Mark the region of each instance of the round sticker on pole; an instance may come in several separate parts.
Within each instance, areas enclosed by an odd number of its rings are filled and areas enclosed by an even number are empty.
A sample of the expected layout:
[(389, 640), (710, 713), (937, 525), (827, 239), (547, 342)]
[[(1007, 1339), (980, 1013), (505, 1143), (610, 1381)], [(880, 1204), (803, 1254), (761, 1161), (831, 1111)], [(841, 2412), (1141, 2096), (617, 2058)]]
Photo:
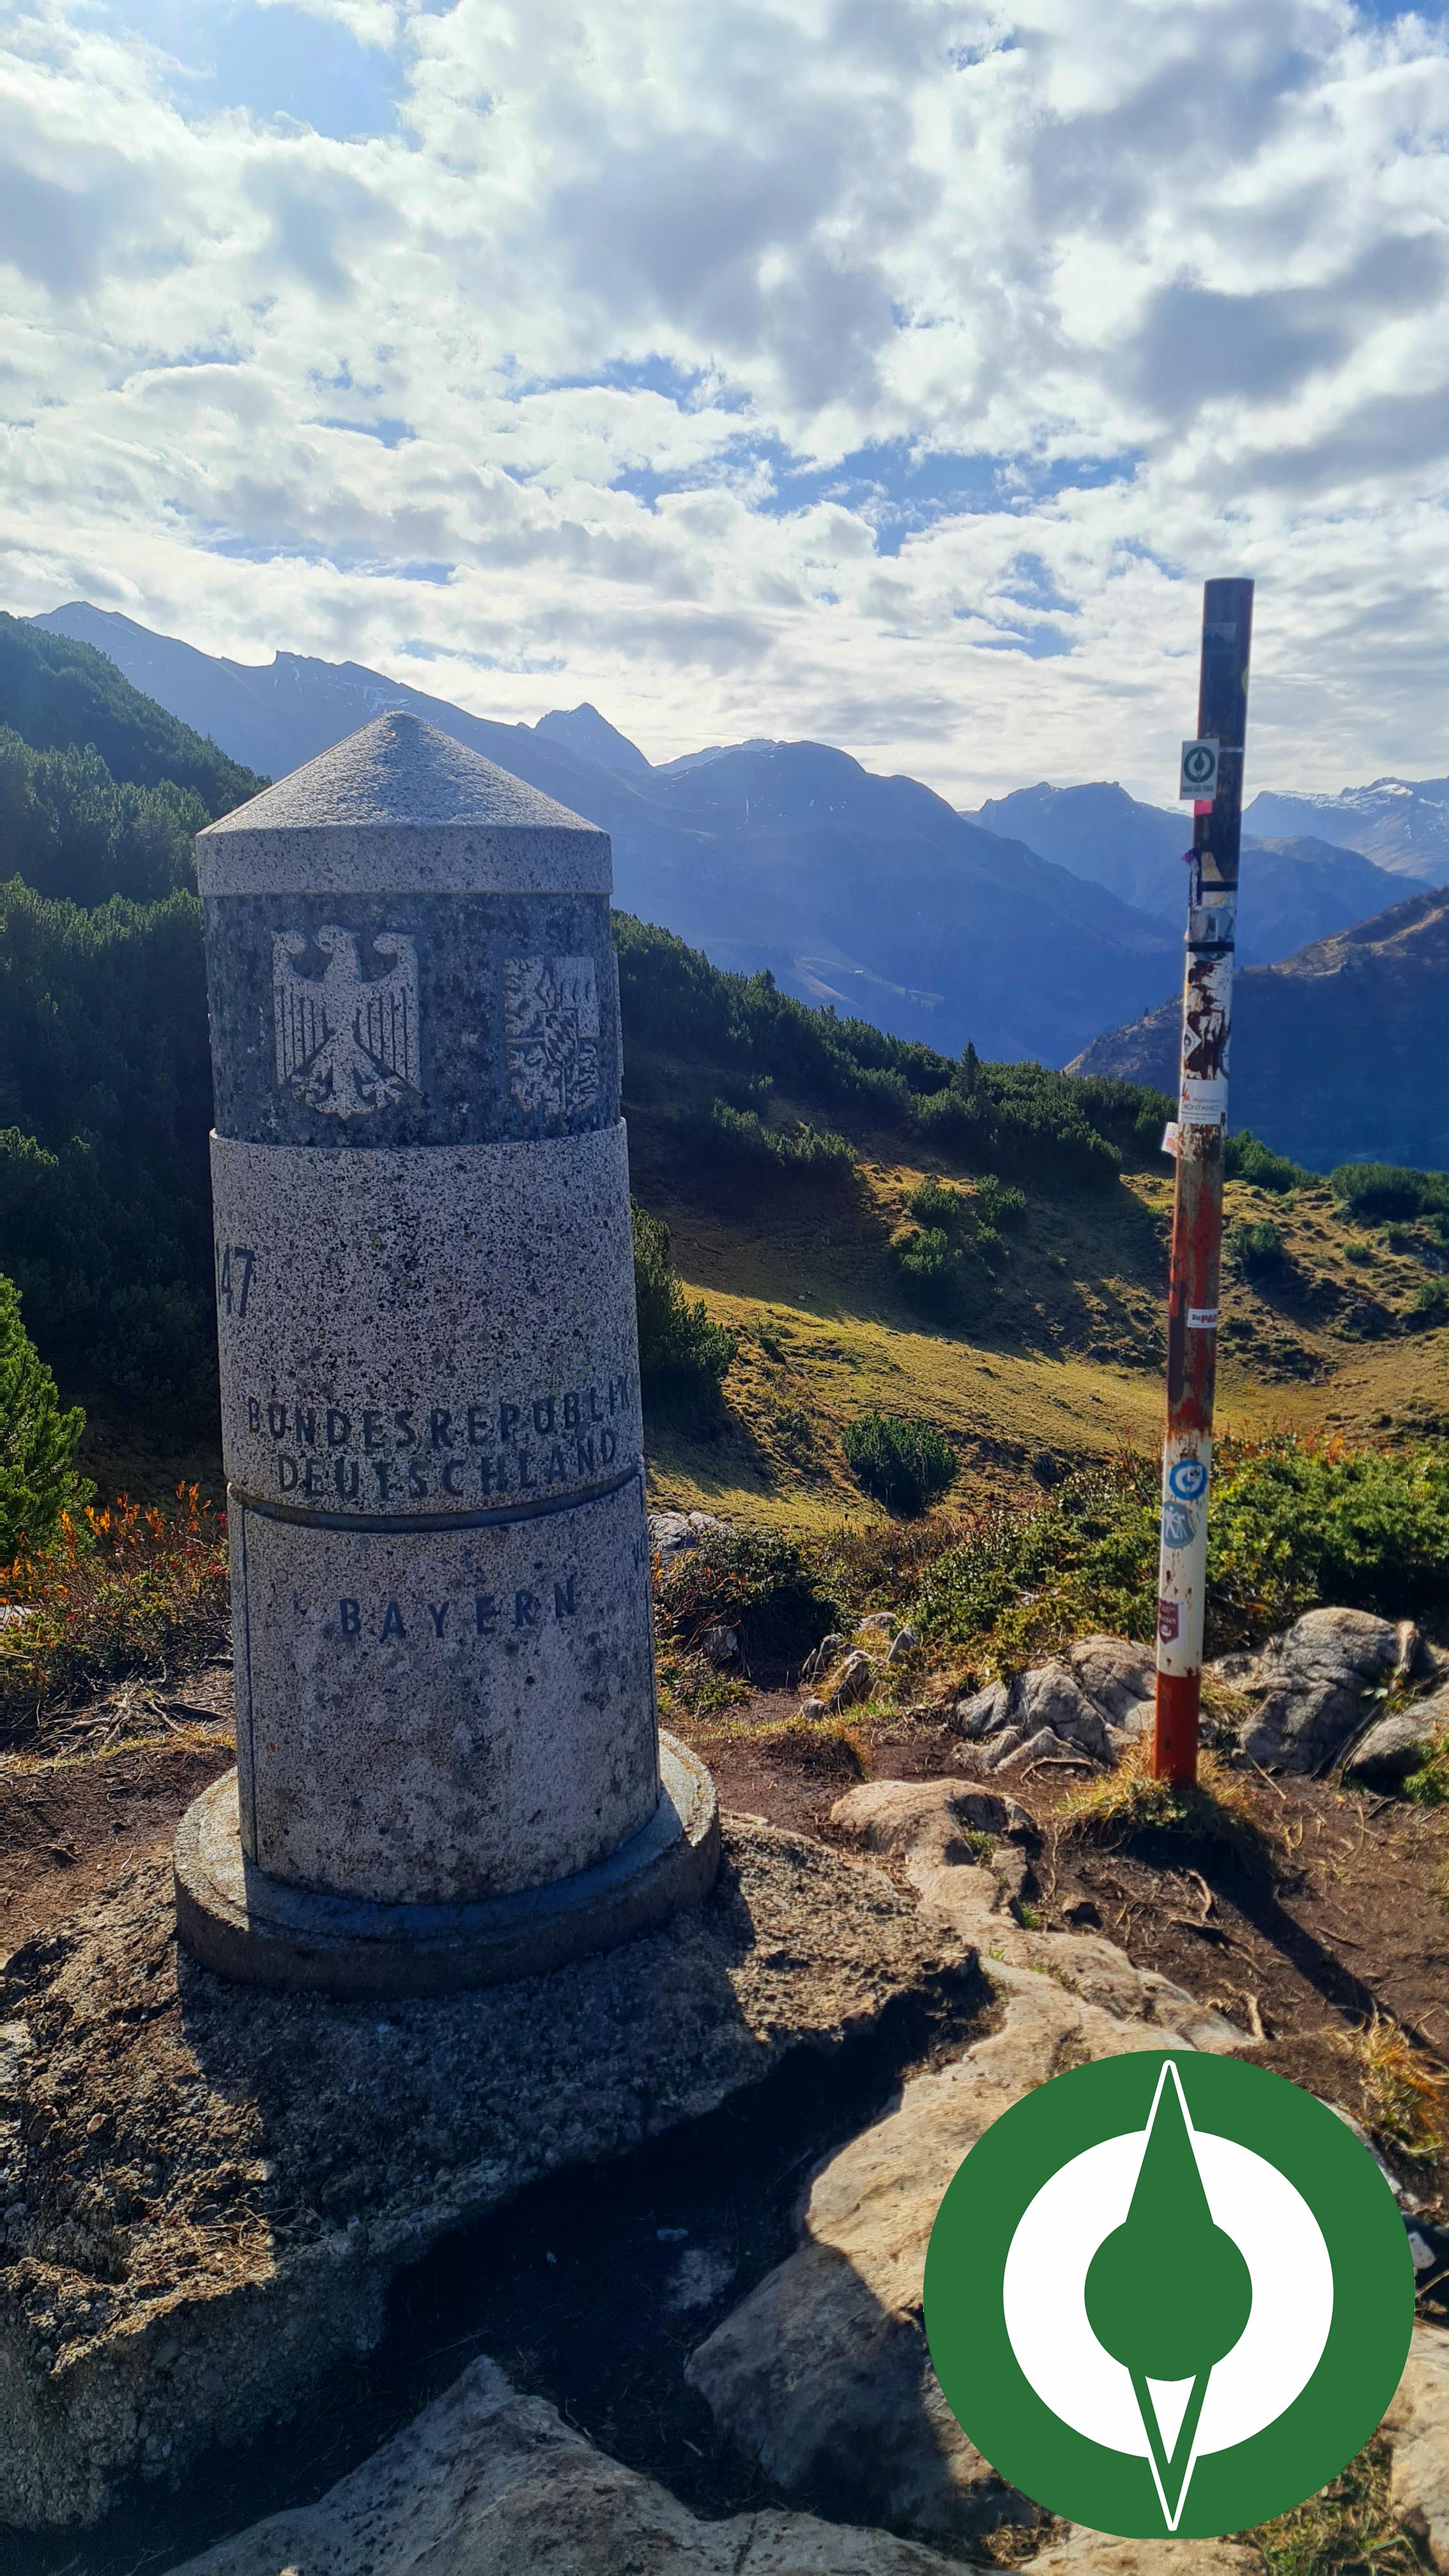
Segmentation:
[(1200, 739), (1182, 744), (1179, 799), (1210, 802), (1217, 793), (1220, 744), (1217, 739)]

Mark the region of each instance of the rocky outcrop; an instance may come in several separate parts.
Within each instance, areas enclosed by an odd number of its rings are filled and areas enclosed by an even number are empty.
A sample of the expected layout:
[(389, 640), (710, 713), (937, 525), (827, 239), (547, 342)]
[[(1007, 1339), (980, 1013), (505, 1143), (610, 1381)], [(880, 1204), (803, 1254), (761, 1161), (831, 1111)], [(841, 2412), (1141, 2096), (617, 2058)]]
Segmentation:
[(1372, 1789), (1391, 1792), (1401, 1787), (1410, 1774), (1421, 1767), (1436, 1734), (1449, 1727), (1449, 1690), (1438, 1690), (1374, 1724), (1352, 1750), (1344, 1769), (1346, 1778)]
[[(1006, 1966), (1047, 1975), (1086, 2001), (1126, 2021), (1146, 2023), (1159, 2035), (1133, 2044), (1161, 2046), (1167, 2029), (1193, 2046), (1222, 2051), (1241, 2044), (1246, 2036), (1216, 2011), (1204, 2009), (1188, 1992), (1154, 1971), (1136, 1968), (1120, 1948), (1098, 1932), (1043, 1932), (1021, 1923), (1019, 1909), (1034, 1830), (1026, 1812), (1007, 1797), (948, 1779), (869, 1783), (843, 1797), (832, 1810), (832, 1824), (859, 1851), (895, 1861), (929, 1907), (977, 1950), (993, 1976)], [(988, 1853), (972, 1848), (970, 1835), (995, 1837)]]
[[(1034, 2524), (1037, 2510), (994, 2474), (949, 2412), (931, 2366), (920, 2317), (926, 2246), (942, 2196), (967, 2149), (1013, 2101), (1066, 2067), (1092, 2058), (1178, 2043), (1229, 2049), (1245, 2036), (1164, 1980), (1140, 1973), (1105, 1939), (1028, 1932), (1011, 1912), (1011, 1862), (1028, 1821), (1004, 1799), (952, 1780), (871, 1784), (843, 1799), (832, 1813), (837, 1830), (901, 1867), (934, 1915), (974, 1927), (1002, 2003), (1001, 2026), (943, 2069), (911, 2080), (894, 2112), (840, 2150), (816, 2177), (804, 2217), (802, 2245), (713, 2332), (688, 2367), (722, 2427), (789, 2499), (957, 2548), (1009, 2522)], [(986, 1833), (1004, 1838), (985, 1864), (978, 1855)]]
[(1122, 2539), (1077, 2528), (1066, 2539), (1030, 2559), (1030, 2576), (1263, 2576), (1263, 2561), (1257, 2550), (1230, 2540)]
[(620, 2155), (674, 2123), (706, 2114), (800, 2047), (832, 2050), (906, 1996), (960, 2027), (976, 1992), (967, 1942), (876, 1871), (818, 1843), (736, 1819), (714, 1896), (618, 1949), (528, 1981), (445, 1998), (370, 2005), (228, 1985), (177, 1953), (169, 1873), (151, 1867), (74, 1925), (9, 1960), (0, 2051), (0, 2157), (5, 2233), (0, 2279), (0, 2525), (93, 2519), (120, 2475), (175, 2473), (216, 2439), (241, 2440), (289, 2406), (336, 2360), (378, 2339), (389, 2280), (440, 2238), (553, 2170)]
[(698, 1546), (709, 1533), (728, 1529), (730, 1525), (718, 1517), (699, 1511), (664, 1510), (648, 1514), (648, 1529), (651, 1549), (660, 1566), (666, 1566), (679, 1556)]
[(1266, 1646), (1258, 1658), (1232, 1658), (1219, 1669), (1233, 1687), (1257, 1703), (1239, 1738), (1243, 1751), (1266, 1768), (1310, 1774), (1327, 1768), (1342, 1755), (1375, 1706), (1371, 1694), (1427, 1667), (1423, 1642), (1412, 1621), (1394, 1623), (1357, 1609), (1323, 1608), (1309, 1612)]
[(1079, 1757), (1101, 1765), (1117, 1761), (1133, 1739), (1151, 1728), (1155, 1671), (1150, 1650), (1111, 1636), (1092, 1636), (1077, 1642), (1064, 1656), (1026, 1670), (1009, 1683), (999, 1681), (956, 1705), (953, 1724), (969, 1745), (981, 1747), (971, 1766), (988, 1771), (1013, 1767), (1023, 1773), (1039, 1760)]
[(1391, 2500), (1395, 2514), (1422, 2545), (1433, 2568), (1449, 2576), (1449, 2335), (1421, 2324), (1415, 2327), (1409, 2358), (1400, 2387), (1383, 2423), (1393, 2445)]
[[(1208, 1675), (1246, 1709), (1237, 1732), (1242, 1751), (1264, 1768), (1287, 1772), (1319, 1773), (1345, 1757), (1353, 1776), (1372, 1786), (1395, 1787), (1413, 1767), (1435, 1727), (1449, 1723), (1449, 1682), (1443, 1658), (1409, 1621), (1394, 1623), (1354, 1609), (1326, 1608), (1310, 1612), (1256, 1653), (1230, 1653), (1208, 1668)], [(1155, 1680), (1152, 1651), (1122, 1638), (1091, 1635), (1057, 1656), (957, 1703), (951, 1721), (963, 1740), (960, 1764), (974, 1775), (1025, 1778), (1041, 1765), (1111, 1765), (1152, 1729)], [(1375, 1725), (1371, 1722), (1385, 1692), (1415, 1686), (1430, 1693)]]
[(712, 2523), (699, 2520), (657, 2483), (620, 2465), (574, 2431), (543, 2400), (517, 2395), (496, 2365), (480, 2359), (425, 2413), (315, 2504), (280, 2513), (172, 2571), (172, 2576), (460, 2576), (670, 2576), (950, 2576), (946, 2560), (884, 2532), (854, 2530), (784, 2511), (750, 2512)]

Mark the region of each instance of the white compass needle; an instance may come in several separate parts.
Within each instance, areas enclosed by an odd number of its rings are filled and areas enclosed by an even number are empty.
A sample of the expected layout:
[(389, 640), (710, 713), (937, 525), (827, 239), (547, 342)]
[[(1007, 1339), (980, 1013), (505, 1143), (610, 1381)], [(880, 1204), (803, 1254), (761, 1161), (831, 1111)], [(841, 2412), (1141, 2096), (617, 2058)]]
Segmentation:
[[(1204, 2188), (1178, 2072), (1170, 2060), (1164, 2068), (1148, 2124), (1145, 2147), (1126, 2220), (1100, 2245), (1087, 2277), (1085, 2306), (1099, 2343), (1130, 2372), (1169, 2528), (1178, 2520), (1192, 2463), (1194, 2441), (1212, 2369), (1238, 2341), (1248, 2321), (1253, 2296), (1249, 2269), (1237, 2244), (1214, 2222)], [(1170, 2268), (1163, 2266), (1163, 2248), (1171, 2248)]]

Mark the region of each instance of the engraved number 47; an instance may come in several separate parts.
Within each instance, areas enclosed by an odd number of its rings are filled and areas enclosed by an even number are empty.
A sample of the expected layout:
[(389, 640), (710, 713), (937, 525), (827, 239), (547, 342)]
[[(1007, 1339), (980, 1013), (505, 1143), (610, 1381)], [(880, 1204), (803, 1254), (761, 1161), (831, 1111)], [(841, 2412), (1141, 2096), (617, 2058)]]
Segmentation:
[(221, 1249), (221, 1260), (219, 1290), (220, 1300), (227, 1314), (235, 1314), (238, 1319), (245, 1318), (255, 1261), (254, 1249), (226, 1244)]

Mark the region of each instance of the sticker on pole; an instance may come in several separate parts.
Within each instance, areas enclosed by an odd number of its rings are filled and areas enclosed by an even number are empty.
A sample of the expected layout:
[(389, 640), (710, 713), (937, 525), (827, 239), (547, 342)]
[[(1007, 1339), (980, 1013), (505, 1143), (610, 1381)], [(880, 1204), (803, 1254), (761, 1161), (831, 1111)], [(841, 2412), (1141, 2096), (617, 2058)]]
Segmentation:
[(995, 2470), (1043, 2509), (1096, 2531), (1126, 2537), (1209, 2537), (1243, 2530), (1292, 2509), (1332, 2480), (1374, 2433), (1399, 2384), (1414, 2320), (1413, 2266), (1402, 2218), (1385, 2177), (1351, 2130), (1311, 2094), (1255, 2065), (1183, 2050), (1114, 2056), (1051, 2079), (1008, 2109), (970, 2150), (944, 2196), (930, 2240), (924, 2284), (925, 2327), (941, 2388), (964, 2430)]
[(1182, 744), (1179, 799), (1212, 800), (1217, 793), (1220, 743), (1217, 739), (1200, 739)]
[(1200, 1499), (1206, 1491), (1209, 1483), (1209, 1469), (1205, 1462), (1195, 1455), (1187, 1454), (1177, 1459), (1168, 1471), (1167, 1484), (1173, 1496), (1184, 1502), (1194, 1502)]

